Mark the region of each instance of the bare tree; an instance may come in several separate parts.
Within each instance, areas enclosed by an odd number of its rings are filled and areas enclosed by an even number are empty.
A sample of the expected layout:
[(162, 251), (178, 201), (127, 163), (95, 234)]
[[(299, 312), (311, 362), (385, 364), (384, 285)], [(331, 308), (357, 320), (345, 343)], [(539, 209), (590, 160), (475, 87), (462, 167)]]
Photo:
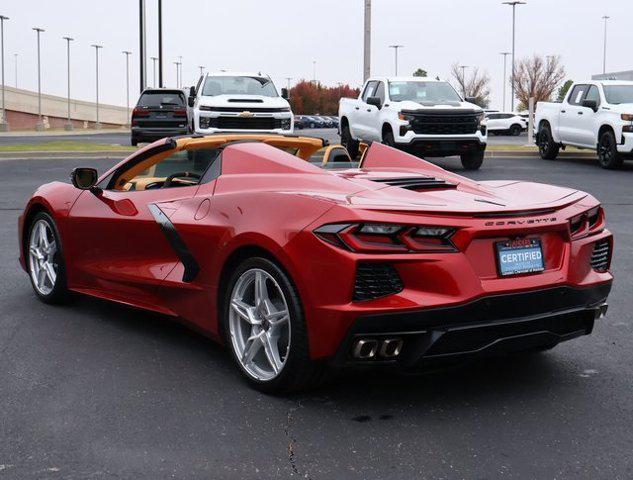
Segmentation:
[(515, 75), (510, 80), (514, 87), (519, 103), (518, 109), (523, 110), (527, 109), (529, 98), (534, 97), (535, 102), (551, 100), (553, 94), (556, 89), (561, 83), (565, 77), (565, 70), (560, 61), (560, 56), (548, 55), (545, 59), (543, 56), (536, 55), (520, 59), (515, 67)]
[(451, 67), (451, 74), (457, 85), (459, 91), (463, 93), (464, 97), (471, 97), (475, 99), (475, 103), (483, 108), (487, 108), (489, 104), (490, 86), (490, 78), (486, 71), (480, 72), (479, 68), (475, 67), (469, 76), (465, 74), (465, 69), (461, 67), (458, 63), (454, 63)]

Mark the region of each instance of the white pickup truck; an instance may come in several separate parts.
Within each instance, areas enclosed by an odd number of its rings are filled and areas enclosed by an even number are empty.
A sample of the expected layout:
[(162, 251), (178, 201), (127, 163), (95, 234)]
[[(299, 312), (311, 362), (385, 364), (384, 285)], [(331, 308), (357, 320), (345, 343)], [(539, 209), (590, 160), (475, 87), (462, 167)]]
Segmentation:
[(611, 169), (619, 167), (625, 158), (631, 157), (633, 150), (633, 82), (611, 80), (607, 81), (594, 81), (580, 82), (573, 84), (564, 100), (558, 103), (550, 102), (538, 102), (534, 122), (535, 136), (541, 158), (554, 161), (560, 150), (568, 146), (596, 150), (600, 164), (604, 168)]
[(277, 133), (284, 134), (293, 133), (294, 120), (288, 100), (288, 91), (284, 88), (279, 94), (271, 79), (267, 76), (256, 73), (219, 72), (202, 75), (196, 86), (190, 88), (188, 103), (193, 112), (192, 132), (202, 134), (225, 132)]
[(341, 141), (353, 158), (357, 155), (360, 141), (366, 142), (377, 141), (419, 155), (440, 157), (459, 155), (465, 169), (478, 169), (483, 161), (487, 138), (484, 110), (473, 103), (464, 101), (448, 82), (419, 77), (375, 77), (367, 80), (357, 99), (341, 98), (339, 105), (339, 126)]

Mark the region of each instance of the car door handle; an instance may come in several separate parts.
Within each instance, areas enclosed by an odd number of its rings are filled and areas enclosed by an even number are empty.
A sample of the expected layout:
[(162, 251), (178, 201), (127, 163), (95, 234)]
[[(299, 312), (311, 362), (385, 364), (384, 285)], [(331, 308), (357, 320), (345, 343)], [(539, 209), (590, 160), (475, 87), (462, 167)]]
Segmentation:
[(561, 110), (560, 114), (561, 113), (566, 113), (566, 110)]
[(578, 115), (583, 115), (583, 113), (584, 112), (580, 111), (576, 113), (578, 113)]
[(369, 108), (367, 108), (367, 112), (371, 112), (371, 109)]
[(355, 110), (359, 110), (361, 108), (357, 106), (356, 105)]

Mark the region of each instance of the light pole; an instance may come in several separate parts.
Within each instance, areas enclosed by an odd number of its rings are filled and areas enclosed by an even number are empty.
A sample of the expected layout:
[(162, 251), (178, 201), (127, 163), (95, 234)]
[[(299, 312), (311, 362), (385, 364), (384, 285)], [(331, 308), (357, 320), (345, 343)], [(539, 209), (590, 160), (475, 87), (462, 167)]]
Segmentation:
[(155, 89), (156, 87), (156, 61), (159, 59), (156, 57), (150, 57), (151, 61), (152, 59), (153, 67), (153, 81), (152, 85)]
[(6, 117), (5, 100), (5, 88), (4, 65), (4, 21), (10, 19), (6, 16), (0, 15), (0, 39), (1, 61), (1, 69), (2, 91), (2, 116), (0, 119), (0, 131), (8, 131), (9, 127), (8, 122)]
[(95, 129), (100, 129), (101, 125), (99, 121), (99, 57), (98, 52), (99, 54), (99, 49), (103, 48), (103, 45), (93, 44), (92, 47), (95, 48), (96, 74), (96, 116)]
[(511, 98), (511, 110), (514, 111), (514, 107), (515, 89), (514, 85), (515, 71), (515, 13), (516, 5), (526, 4), (526, 2), (521, 0), (512, 0), (503, 2), (504, 4), (512, 6), (512, 65)]
[(178, 88), (182, 88), (182, 56), (179, 56), (178, 59), (179, 66), (178, 70), (179, 70), (178, 84)]
[(461, 65), (458, 67), (462, 69), (462, 80), (463, 94), (464, 100), (466, 97), (466, 89), (465, 70), (470, 66), (465, 65)]
[(36, 27), (31, 28), (36, 31), (37, 37), (37, 62), (38, 84), (38, 121), (35, 127), (37, 131), (44, 131), (44, 125), (42, 120), (41, 101), (41, 63), (40, 40), (40, 34), (46, 30)]
[(125, 124), (127, 128), (129, 125), (130, 112), (129, 105), (129, 57), (132, 52), (128, 51), (122, 51), (126, 58), (126, 120)]
[(369, 78), (371, 70), (371, 0), (364, 0), (364, 46), (363, 79), (364, 82)]
[(14, 53), (14, 67), (15, 81), (15, 85), (14, 85), (17, 90), (18, 86), (18, 54), (16, 53)]
[[(145, 0), (139, 0), (139, 69), (140, 91), (141, 93), (147, 86), (146, 59), (146, 21)], [(162, 43), (159, 43), (159, 57), (161, 54)], [(160, 19), (160, 12), (159, 17)]]
[(602, 18), (604, 21), (604, 35), (603, 56), (603, 74), (607, 73), (606, 72), (606, 63), (607, 41), (607, 20), (611, 18), (605, 14)]
[(293, 77), (285, 77), (285, 78), (287, 82), (287, 89), (289, 93), (290, 90), (290, 85), (292, 78)]
[(71, 104), (70, 81), (70, 42), (75, 40), (71, 36), (66, 36), (61, 38), (66, 39), (67, 47), (67, 122), (65, 126), (65, 130), (69, 131), (73, 130), (73, 125), (71, 121)]
[(395, 59), (395, 74), (397, 77), (398, 73), (398, 49), (405, 47), (402, 45), (390, 45), (389, 48), (393, 48), (394, 49)]
[(204, 68), (206, 68), (202, 65), (199, 65), (198, 67), (200, 71), (200, 76), (202, 76), (204, 72)]
[(180, 88), (179, 86), (180, 72), (179, 74), (180, 68), (180, 62), (176, 61), (173, 62), (176, 67), (176, 88)]
[(316, 83), (316, 60), (313, 60), (313, 83), (317, 84)]
[(511, 52), (502, 52), (499, 54), (503, 55), (503, 111), (507, 110), (506, 109), (506, 63), (507, 55), (510, 55)]

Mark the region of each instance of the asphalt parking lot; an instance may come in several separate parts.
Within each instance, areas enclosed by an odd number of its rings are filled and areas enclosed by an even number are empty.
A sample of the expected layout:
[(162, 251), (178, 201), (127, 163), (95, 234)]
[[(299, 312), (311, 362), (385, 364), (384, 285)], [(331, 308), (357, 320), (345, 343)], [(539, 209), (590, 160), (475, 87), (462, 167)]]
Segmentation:
[[(515, 179), (539, 181), (580, 188), (594, 194), (605, 206), (609, 228), (615, 233), (614, 284), (607, 318), (598, 322), (592, 335), (568, 342), (545, 354), (483, 361), (463, 368), (410, 377), (372, 373), (341, 376), (318, 391), (284, 398), (269, 397), (246, 388), (222, 348), (163, 317), (92, 299), (80, 298), (67, 307), (49, 307), (36, 300), (25, 273), (18, 267), (16, 222), (26, 200), (37, 185), (55, 179), (66, 180), (72, 167), (91, 164), (102, 171), (114, 161), (106, 159), (0, 160), (0, 366), (0, 478), (15, 479), (112, 479), (213, 478), (248, 479), (288, 478), (321, 479), (626, 479), (633, 478), (633, 247), (633, 163), (619, 171), (602, 171), (593, 160), (568, 158), (549, 163), (532, 157), (486, 159), (481, 171), (464, 173), (474, 179)], [(439, 164), (462, 174), (458, 158), (438, 160)]]

